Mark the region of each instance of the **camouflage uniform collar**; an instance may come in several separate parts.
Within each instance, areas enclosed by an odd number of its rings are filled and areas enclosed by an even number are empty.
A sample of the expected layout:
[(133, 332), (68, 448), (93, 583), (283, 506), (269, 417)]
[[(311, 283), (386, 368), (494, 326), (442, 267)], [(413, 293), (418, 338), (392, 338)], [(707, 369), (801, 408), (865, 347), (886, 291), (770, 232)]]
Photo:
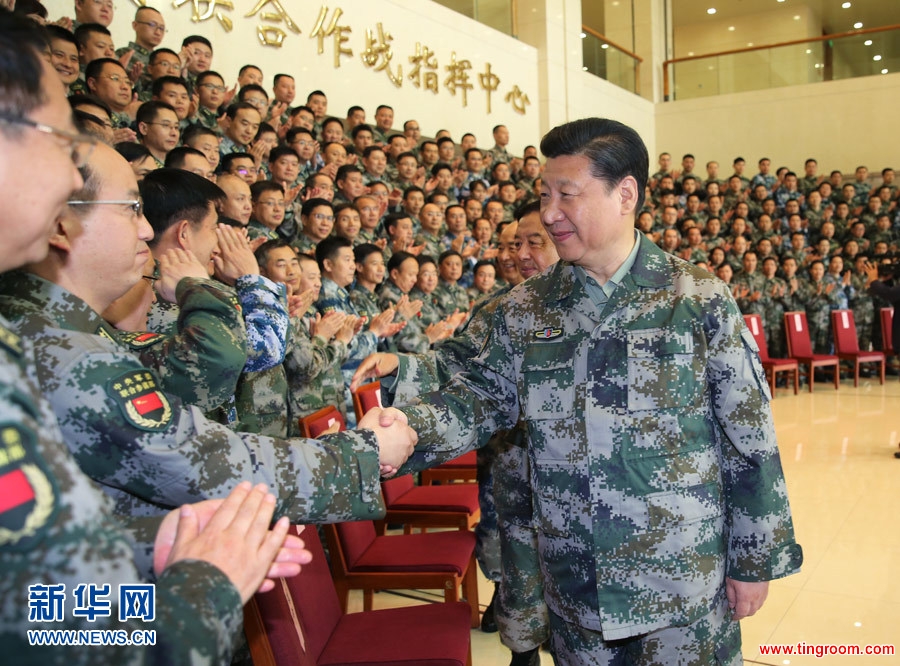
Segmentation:
[[(637, 253), (630, 271), (624, 277), (620, 286), (625, 291), (631, 291), (635, 288), (661, 288), (672, 282), (668, 256), (643, 234), (639, 233)], [(584, 288), (576, 273), (578, 268), (569, 262), (559, 261), (547, 275), (547, 282), (551, 285), (558, 285), (556, 289), (548, 290), (544, 301), (548, 303), (569, 299), (577, 288), (579, 298), (584, 294)]]
[(113, 340), (117, 339), (115, 330), (82, 299), (58, 285), (33, 274), (20, 271), (15, 271), (0, 277), (0, 292), (36, 307), (44, 318), (51, 320), (54, 324), (63, 329), (98, 334)]

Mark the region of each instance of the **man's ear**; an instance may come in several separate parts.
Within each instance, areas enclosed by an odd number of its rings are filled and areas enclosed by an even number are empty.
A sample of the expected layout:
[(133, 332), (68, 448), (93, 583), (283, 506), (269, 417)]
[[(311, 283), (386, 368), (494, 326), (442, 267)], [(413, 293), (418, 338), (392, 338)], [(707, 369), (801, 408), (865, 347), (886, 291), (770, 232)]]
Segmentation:
[(181, 220), (175, 224), (175, 241), (181, 249), (187, 250), (191, 250), (191, 222), (187, 220)]
[(636, 180), (633, 176), (627, 176), (620, 181), (616, 187), (619, 191), (621, 203), (621, 210), (622, 214), (637, 214), (638, 188)]
[(55, 218), (54, 229), (49, 239), (49, 246), (54, 249), (67, 253), (71, 251), (74, 239), (81, 233), (81, 223), (79, 218), (70, 211), (67, 210)]
[(323, 260), (322, 265), (323, 271), (330, 274), (333, 272), (334, 264), (335, 263), (331, 260), (327, 258)]

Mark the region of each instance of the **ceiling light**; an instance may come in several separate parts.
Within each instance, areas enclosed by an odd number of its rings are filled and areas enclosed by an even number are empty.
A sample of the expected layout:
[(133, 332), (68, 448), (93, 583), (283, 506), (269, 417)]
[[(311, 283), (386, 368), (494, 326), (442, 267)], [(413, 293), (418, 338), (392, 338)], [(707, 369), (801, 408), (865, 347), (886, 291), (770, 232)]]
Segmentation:
[(754, 43), (753, 42), (749, 42), (748, 41), (747, 46), (750, 47), (754, 46)]
[(880, 55), (875, 55), (874, 57), (873, 55), (873, 60), (876, 61), (880, 61), (882, 58), (882, 56)]
[(584, 71), (588, 71), (588, 67), (587, 66), (583, 66), (582, 69)]
[(855, 29), (859, 29), (863, 27), (863, 23), (861, 22), (857, 22), (853, 24), (853, 26)]
[(694, 52), (693, 51), (689, 51), (687, 55), (689, 56), (693, 56), (694, 54)]
[(811, 54), (812, 53), (811, 49), (806, 49), (805, 53), (807, 54)]
[(851, 2), (843, 2), (841, 6), (842, 8), (847, 9), (851, 7), (852, 6)]
[(601, 45), (602, 50), (603, 49), (608, 49), (609, 47), (609, 45), (604, 43), (604, 44)]
[(886, 74), (888, 73), (888, 69), (886, 68), (885, 68), (881, 70), (881, 74)]
[(874, 43), (873, 42), (870, 38), (868, 41), (867, 39), (864, 43), (865, 46), (870, 46)]
[(793, 20), (795, 20), (796, 21), (801, 19), (801, 16), (799, 15), (795, 15), (794, 17), (793, 15)]
[(580, 34), (580, 38), (583, 39), (585, 39), (587, 37), (586, 33), (582, 32)]
[(712, 15), (716, 14), (717, 10), (714, 8), (708, 8), (707, 10), (707, 14)]
[(735, 31), (735, 26), (729, 26), (728, 29), (728, 31)]

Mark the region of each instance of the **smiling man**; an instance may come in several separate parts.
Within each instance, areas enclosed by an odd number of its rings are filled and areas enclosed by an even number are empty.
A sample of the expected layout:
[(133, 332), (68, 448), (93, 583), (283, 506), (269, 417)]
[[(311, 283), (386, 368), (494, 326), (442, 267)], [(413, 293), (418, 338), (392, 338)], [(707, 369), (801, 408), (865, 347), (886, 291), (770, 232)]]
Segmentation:
[(741, 664), (739, 620), (756, 612), (765, 600), (769, 580), (798, 572), (803, 557), (794, 533), (769, 404), (770, 397), (756, 346), (727, 287), (706, 272), (662, 252), (634, 229), (635, 216), (642, 206), (648, 170), (647, 148), (634, 130), (618, 122), (596, 118), (576, 121), (553, 129), (540, 143), (547, 162), (541, 189), (541, 219), (561, 258), (555, 266), (512, 289), (497, 305), (489, 333), (468, 367), (439, 392), (423, 396), (421, 405), (403, 408), (420, 438), (415, 454), (400, 474), (440, 462), (483, 444), (494, 431), (526, 421), (536, 528), (555, 660), (566, 665), (637, 663)]

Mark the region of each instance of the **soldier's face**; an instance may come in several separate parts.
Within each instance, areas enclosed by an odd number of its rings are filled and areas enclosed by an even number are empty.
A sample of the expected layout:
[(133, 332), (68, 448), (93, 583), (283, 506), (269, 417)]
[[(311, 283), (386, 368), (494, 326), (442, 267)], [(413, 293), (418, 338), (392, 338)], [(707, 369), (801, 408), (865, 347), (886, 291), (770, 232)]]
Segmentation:
[(219, 253), (217, 229), (218, 215), (213, 204), (209, 202), (206, 216), (198, 223), (188, 225), (185, 244), (187, 249), (191, 250), (200, 262), (206, 266), (210, 275), (212, 275), (214, 268), (213, 258)]
[(348, 247), (339, 248), (339, 249), (334, 259), (326, 260), (326, 268), (329, 272), (329, 277), (337, 284), (342, 287), (347, 287), (352, 283), (354, 278), (356, 265), (352, 248)]
[(392, 270), (390, 274), (391, 279), (399, 290), (404, 293), (408, 293), (415, 285), (418, 277), (418, 261), (412, 257), (402, 262), (399, 267)]
[[(60, 214), (73, 191), (82, 187), (83, 181), (72, 160), (72, 146), (60, 138), (25, 127), (5, 128), (0, 133), (0, 180), (7, 189), (0, 221), (3, 238), (0, 248), (0, 272), (31, 262), (43, 260), (49, 251), (48, 239)], [(48, 62), (40, 59), (43, 72), (41, 86), (46, 102), (26, 114), (28, 119), (65, 131), (75, 133), (71, 110), (66, 100), (60, 78)]]
[(544, 270), (558, 261), (559, 257), (555, 247), (549, 238), (541, 222), (540, 214), (536, 212), (527, 215), (519, 220), (514, 242), (516, 250), (517, 264), (520, 274), (526, 279)]
[(432, 263), (426, 263), (420, 266), (417, 281), (417, 287), (426, 294), (432, 293), (438, 284), (438, 272), (436, 266)]
[[(143, 213), (136, 215), (134, 209), (127, 204), (114, 203), (91, 206), (71, 206), (62, 225), (69, 227), (68, 236), (70, 240), (67, 262), (77, 274), (84, 276), (85, 293), (91, 294), (90, 304), (98, 310), (102, 310), (133, 287), (141, 278), (150, 253), (147, 243), (153, 238), (153, 232)], [(112, 148), (104, 144), (97, 144), (89, 163), (98, 183), (95, 199), (99, 201), (135, 201), (141, 198), (135, 176), (125, 159)]]
[(268, 252), (266, 265), (261, 267), (264, 276), (275, 282), (290, 286), (292, 293), (298, 293), (300, 286), (301, 272), (299, 258), (291, 247), (278, 247)]
[(503, 229), (498, 237), (498, 246), (497, 267), (501, 278), (512, 285), (521, 282), (522, 278), (517, 266), (515, 259), (515, 250), (514, 245), (518, 222), (512, 222)]
[(226, 193), (226, 199), (222, 207), (222, 214), (238, 221), (245, 225), (249, 222), (252, 213), (251, 194), (249, 186), (240, 178), (230, 175), (219, 176), (218, 185)]
[(365, 258), (363, 262), (356, 264), (357, 272), (362, 280), (378, 285), (382, 283), (385, 273), (385, 265), (383, 255), (379, 252), (373, 252)]

